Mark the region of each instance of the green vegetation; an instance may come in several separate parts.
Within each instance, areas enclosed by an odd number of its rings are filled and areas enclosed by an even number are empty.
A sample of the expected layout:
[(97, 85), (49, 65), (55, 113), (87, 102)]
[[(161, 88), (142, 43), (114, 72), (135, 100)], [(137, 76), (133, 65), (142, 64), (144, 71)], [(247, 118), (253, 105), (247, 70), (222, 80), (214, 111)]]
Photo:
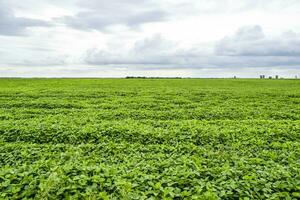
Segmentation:
[(213, 199), (300, 199), (300, 81), (294, 80), (200, 79), (0, 79), (0, 199)]

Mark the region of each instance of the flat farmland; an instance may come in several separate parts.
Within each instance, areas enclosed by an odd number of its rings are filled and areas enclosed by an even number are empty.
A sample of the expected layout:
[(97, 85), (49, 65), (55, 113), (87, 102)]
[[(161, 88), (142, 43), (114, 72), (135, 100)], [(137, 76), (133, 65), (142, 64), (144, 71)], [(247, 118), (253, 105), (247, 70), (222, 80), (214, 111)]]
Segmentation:
[(219, 79), (0, 79), (0, 199), (300, 199), (300, 80)]

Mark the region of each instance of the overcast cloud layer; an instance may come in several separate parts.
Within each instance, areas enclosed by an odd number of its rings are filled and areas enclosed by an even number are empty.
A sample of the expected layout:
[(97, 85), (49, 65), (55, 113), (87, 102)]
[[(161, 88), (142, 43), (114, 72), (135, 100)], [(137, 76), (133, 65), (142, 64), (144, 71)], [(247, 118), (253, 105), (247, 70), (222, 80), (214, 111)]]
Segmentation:
[(300, 0), (226, 0), (222, 1), (214, 0), (141, 0), (113, 0), (109, 1), (99, 0), (67, 0), (63, 1), (55, 0), (43, 0), (39, 1), (29, 0), (0, 0), (0, 77), (14, 76), (27, 77), (119, 77), (131, 75), (136, 76), (177, 76), (200, 77), (228, 77), (236, 75), (242, 77), (256, 77), (260, 74), (277, 75), (288, 77), (300, 76)]

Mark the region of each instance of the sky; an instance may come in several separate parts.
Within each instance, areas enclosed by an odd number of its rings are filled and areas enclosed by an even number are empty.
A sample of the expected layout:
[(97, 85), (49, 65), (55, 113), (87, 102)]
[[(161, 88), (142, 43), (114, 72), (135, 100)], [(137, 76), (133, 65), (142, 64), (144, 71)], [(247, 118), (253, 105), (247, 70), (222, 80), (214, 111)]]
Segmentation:
[(293, 77), (300, 76), (300, 0), (181, 0), (70, 0), (0, 0), (0, 77), (115, 77), (138, 76), (221, 77), (257, 77), (261, 74), (268, 76)]

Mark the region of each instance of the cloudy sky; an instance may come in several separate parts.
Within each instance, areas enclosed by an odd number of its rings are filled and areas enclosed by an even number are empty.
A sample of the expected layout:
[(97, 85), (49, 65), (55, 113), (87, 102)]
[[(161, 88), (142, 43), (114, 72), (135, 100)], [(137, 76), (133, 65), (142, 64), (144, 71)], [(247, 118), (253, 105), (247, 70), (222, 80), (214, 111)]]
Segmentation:
[(219, 77), (230, 77), (235, 75), (239, 77), (257, 77), (261, 74), (289, 77), (300, 76), (300, 0), (294, 0), (152, 0), (38, 0), (0, 0), (0, 77), (106, 77), (143, 76)]

